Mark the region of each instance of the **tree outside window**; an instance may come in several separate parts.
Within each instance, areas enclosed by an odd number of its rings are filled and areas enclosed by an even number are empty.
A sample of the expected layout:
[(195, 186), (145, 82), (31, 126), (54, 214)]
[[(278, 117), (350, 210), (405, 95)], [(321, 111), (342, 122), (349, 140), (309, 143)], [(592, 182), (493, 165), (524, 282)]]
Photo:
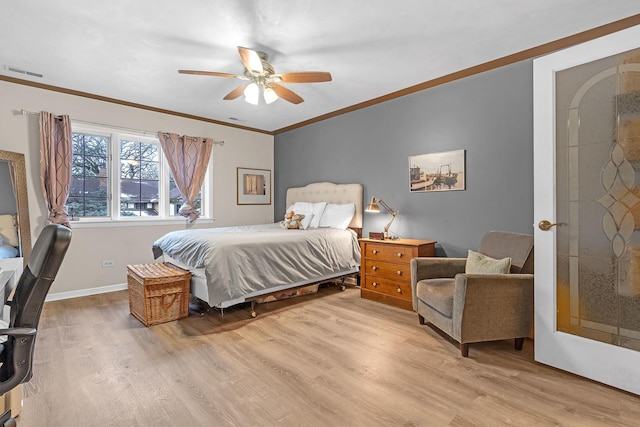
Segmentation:
[[(138, 137), (132, 134), (121, 134), (107, 128), (93, 130), (93, 126), (79, 127), (72, 132), (72, 176), (67, 208), (72, 219), (89, 218), (105, 218), (113, 220), (136, 217), (149, 219), (176, 218), (184, 200), (176, 186), (175, 181), (163, 156), (160, 141), (145, 134)], [(203, 210), (204, 203), (201, 189), (194, 204), (196, 209)]]
[(70, 193), (67, 204), (68, 211), (71, 217), (109, 217), (108, 202), (108, 148), (110, 141), (109, 137), (79, 133), (72, 133), (72, 175)]
[(145, 143), (127, 140), (121, 140), (120, 148), (120, 216), (159, 216), (159, 195), (160, 191), (159, 176), (160, 168), (159, 145), (152, 143)]

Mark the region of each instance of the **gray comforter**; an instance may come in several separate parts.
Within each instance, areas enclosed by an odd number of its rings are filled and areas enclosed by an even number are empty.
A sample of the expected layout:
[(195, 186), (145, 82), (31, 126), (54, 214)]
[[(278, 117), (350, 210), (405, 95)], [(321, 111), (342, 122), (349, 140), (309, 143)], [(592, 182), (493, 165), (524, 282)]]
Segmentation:
[(360, 263), (360, 250), (356, 235), (353, 231), (325, 228), (302, 230), (283, 229), (277, 224), (272, 224), (174, 231), (165, 235), (152, 244), (155, 258), (164, 253), (174, 259), (195, 269), (204, 267), (208, 289), (209, 304), (213, 306), (264, 290), (295, 284), (308, 283), (314, 279), (356, 268)]

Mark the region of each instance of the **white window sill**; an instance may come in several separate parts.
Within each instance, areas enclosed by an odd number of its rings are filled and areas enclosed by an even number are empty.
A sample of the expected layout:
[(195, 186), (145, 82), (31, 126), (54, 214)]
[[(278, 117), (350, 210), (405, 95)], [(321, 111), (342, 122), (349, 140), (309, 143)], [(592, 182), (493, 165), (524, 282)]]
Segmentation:
[[(187, 220), (182, 217), (178, 218), (164, 219), (120, 219), (116, 220), (108, 219), (82, 219), (69, 222), (72, 228), (73, 229), (91, 228), (114, 227), (149, 226), (175, 225), (187, 224)], [(196, 222), (196, 224), (212, 224), (215, 222), (215, 218), (205, 218), (201, 217)]]

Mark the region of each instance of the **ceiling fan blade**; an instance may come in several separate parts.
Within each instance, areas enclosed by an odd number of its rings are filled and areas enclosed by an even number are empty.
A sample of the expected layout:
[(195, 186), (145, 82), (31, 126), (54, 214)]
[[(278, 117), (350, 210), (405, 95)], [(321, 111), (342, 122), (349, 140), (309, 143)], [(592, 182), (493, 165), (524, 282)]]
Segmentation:
[(222, 99), (226, 100), (233, 100), (237, 98), (242, 95), (245, 89), (248, 85), (249, 84), (245, 84), (245, 85), (240, 86), (233, 90), (229, 93)]
[(257, 73), (262, 74), (264, 73), (264, 69), (262, 64), (262, 60), (256, 51), (246, 48), (238, 46), (237, 48), (243, 64), (247, 70)]
[(292, 91), (278, 84), (272, 83), (271, 86), (278, 96), (283, 99), (294, 104), (299, 104), (305, 101), (298, 95)]
[(178, 73), (185, 74), (205, 75), (207, 76), (228, 77), (236, 77), (236, 75), (228, 73), (214, 72), (208, 71), (186, 70), (178, 70)]
[(332, 75), (328, 72), (317, 72), (312, 71), (308, 72), (293, 72), (278, 74), (273, 75), (273, 77), (279, 77), (282, 82), (287, 83), (306, 83), (323, 82), (332, 81)]

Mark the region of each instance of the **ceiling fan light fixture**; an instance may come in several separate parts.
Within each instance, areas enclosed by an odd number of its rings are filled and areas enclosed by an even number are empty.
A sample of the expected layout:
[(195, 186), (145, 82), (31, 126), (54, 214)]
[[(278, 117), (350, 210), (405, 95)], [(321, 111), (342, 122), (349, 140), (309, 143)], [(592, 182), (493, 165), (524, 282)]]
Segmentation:
[(270, 87), (266, 87), (263, 94), (266, 104), (270, 104), (274, 102), (279, 99), (279, 98), (275, 91)]
[(246, 87), (244, 91), (245, 101), (249, 103), (254, 105), (258, 105), (259, 95), (260, 90), (259, 89), (258, 85), (255, 83), (251, 83)]
[(231, 78), (236, 78), (246, 82), (236, 88), (223, 97), (224, 100), (235, 100), (243, 94), (246, 102), (255, 105), (259, 105), (261, 92), (266, 104), (271, 104), (277, 100), (282, 99), (295, 105), (302, 103), (304, 99), (291, 90), (281, 85), (280, 83), (315, 83), (332, 81), (331, 73), (323, 71), (305, 71), (282, 73), (276, 74), (273, 66), (268, 62), (269, 58), (267, 53), (238, 46), (238, 52), (244, 68), (244, 73), (239, 75), (223, 72), (191, 70), (177, 70), (182, 74), (190, 74)]

